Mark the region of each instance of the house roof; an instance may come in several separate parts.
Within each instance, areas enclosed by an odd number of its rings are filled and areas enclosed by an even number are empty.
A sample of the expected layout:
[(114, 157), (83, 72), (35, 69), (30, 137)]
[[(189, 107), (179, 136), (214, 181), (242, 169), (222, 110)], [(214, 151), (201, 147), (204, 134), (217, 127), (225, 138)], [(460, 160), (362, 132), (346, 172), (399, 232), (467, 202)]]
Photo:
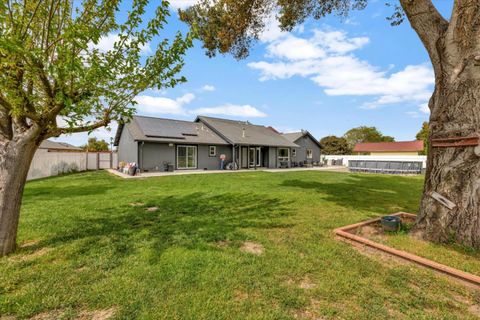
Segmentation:
[(57, 142), (49, 140), (45, 140), (40, 144), (39, 149), (46, 149), (57, 150), (76, 151), (84, 151), (80, 148), (67, 143), (61, 142)]
[(122, 130), (125, 126), (135, 141), (168, 142), (177, 143), (212, 144), (228, 145), (228, 143), (212, 130), (202, 124), (187, 121), (159, 118), (140, 116), (134, 116), (132, 120), (126, 124), (120, 124), (116, 135), (114, 145), (117, 146), (119, 142)]
[(319, 141), (312, 136), (309, 132), (305, 130), (302, 130), (298, 132), (284, 133), (283, 136), (290, 141), (295, 143), (297, 140), (305, 136), (306, 136), (310, 137), (312, 141), (314, 141), (321, 149), (322, 147)]
[(227, 141), (233, 144), (242, 145), (272, 146), (283, 147), (298, 147), (298, 146), (270, 128), (265, 126), (252, 124), (247, 121), (240, 121), (202, 116), (198, 116), (195, 121), (204, 123)]
[(410, 141), (388, 142), (364, 143), (360, 143), (356, 144), (353, 150), (355, 152), (415, 152), (422, 151), (424, 147), (424, 144), (422, 140), (418, 140), (416, 141)]

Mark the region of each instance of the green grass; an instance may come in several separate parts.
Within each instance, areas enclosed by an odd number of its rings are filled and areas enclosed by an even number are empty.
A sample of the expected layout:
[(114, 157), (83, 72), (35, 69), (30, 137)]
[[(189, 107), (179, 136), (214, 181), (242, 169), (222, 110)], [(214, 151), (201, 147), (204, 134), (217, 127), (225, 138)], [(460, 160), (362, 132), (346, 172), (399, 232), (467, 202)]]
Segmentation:
[[(103, 172), (77, 174), (29, 182), (26, 187), (19, 230), (19, 243), (33, 243), (9, 257), (0, 259), (0, 315), (12, 315), (22, 319), (44, 312), (55, 312), (65, 318), (74, 318), (83, 311), (115, 308), (115, 319), (316, 319), (324, 318), (369, 319), (413, 318), (418, 319), (474, 319), (470, 305), (480, 301), (478, 294), (431, 271), (409, 264), (389, 262), (375, 255), (362, 254), (349, 245), (336, 240), (331, 232), (334, 228), (397, 211), (417, 212), (423, 181), (421, 177), (400, 177), (323, 172), (245, 173), (178, 176), (144, 179), (123, 180)], [(263, 255), (255, 255), (239, 250), (245, 240), (262, 244), (264, 249)], [(157, 212), (146, 212), (145, 207), (158, 206)], [(143, 202), (144, 207), (130, 206), (134, 202)], [(307, 289), (301, 288), (302, 281), (310, 284)]]

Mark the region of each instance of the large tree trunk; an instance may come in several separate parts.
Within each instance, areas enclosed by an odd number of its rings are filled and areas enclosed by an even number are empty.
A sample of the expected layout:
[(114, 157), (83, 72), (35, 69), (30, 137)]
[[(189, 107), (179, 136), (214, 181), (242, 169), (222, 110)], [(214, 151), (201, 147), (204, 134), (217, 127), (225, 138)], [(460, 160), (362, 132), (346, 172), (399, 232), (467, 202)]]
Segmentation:
[[(455, 241), (464, 245), (480, 248), (480, 163), (479, 150), (473, 146), (449, 147), (435, 147), (430, 140), (425, 186), (416, 229), (422, 232), (426, 239), (439, 242)], [(435, 94), (430, 101), (432, 113), (430, 119), (430, 139), (473, 136), (478, 134), (480, 121), (480, 86), (479, 75), (471, 72), (461, 75), (464, 79), (452, 87), (452, 83), (447, 80), (443, 83), (437, 83)], [(432, 197), (432, 192), (436, 192), (453, 203), (455, 207), (451, 208)]]
[[(430, 0), (399, 0), (413, 28), (417, 33), (428, 52), (435, 72), (435, 90), (429, 104), (430, 112), (430, 138), (425, 186), (415, 230), (429, 240), (440, 242), (455, 241), (464, 245), (480, 248), (480, 147), (470, 146), (437, 146), (432, 142), (436, 139), (457, 138), (477, 136), (480, 132), (480, 5), (477, 0), (455, 0), (451, 16), (449, 21), (442, 17)], [(438, 195), (445, 197), (439, 199)]]
[[(454, 241), (472, 247), (480, 248), (480, 146), (436, 146), (434, 142), (437, 139), (471, 137), (478, 136), (480, 132), (480, 62), (479, 3), (469, 0), (457, 0), (448, 27), (442, 27), (431, 45), (426, 41), (435, 71), (435, 91), (430, 101), (430, 139), (425, 187), (416, 228), (426, 239), (438, 242)], [(436, 192), (450, 202), (440, 201), (431, 196)]]
[(15, 139), (7, 142), (0, 142), (0, 256), (6, 255), (13, 252), (16, 247), (16, 239), (21, 203), (24, 187), (31, 162), (38, 145), (30, 139)]

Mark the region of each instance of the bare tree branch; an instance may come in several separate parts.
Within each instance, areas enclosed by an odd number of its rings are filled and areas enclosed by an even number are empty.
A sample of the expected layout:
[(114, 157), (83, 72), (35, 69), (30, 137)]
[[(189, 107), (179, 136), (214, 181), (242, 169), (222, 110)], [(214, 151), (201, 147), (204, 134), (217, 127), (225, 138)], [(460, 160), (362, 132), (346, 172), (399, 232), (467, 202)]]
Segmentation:
[(439, 72), (438, 67), (440, 63), (441, 55), (439, 51), (439, 42), (443, 37), (450, 23), (446, 19), (442, 17), (430, 0), (400, 0), (401, 5), (405, 12), (409, 20), (411, 25), (418, 35), (428, 52), (436, 72)]

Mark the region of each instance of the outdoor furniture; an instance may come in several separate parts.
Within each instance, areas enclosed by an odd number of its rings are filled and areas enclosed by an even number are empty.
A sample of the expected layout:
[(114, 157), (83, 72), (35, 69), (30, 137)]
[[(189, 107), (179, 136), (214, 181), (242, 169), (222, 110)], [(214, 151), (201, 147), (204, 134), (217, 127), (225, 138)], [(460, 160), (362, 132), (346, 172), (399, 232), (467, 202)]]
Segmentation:
[(288, 168), (288, 161), (280, 161), (280, 168)]

